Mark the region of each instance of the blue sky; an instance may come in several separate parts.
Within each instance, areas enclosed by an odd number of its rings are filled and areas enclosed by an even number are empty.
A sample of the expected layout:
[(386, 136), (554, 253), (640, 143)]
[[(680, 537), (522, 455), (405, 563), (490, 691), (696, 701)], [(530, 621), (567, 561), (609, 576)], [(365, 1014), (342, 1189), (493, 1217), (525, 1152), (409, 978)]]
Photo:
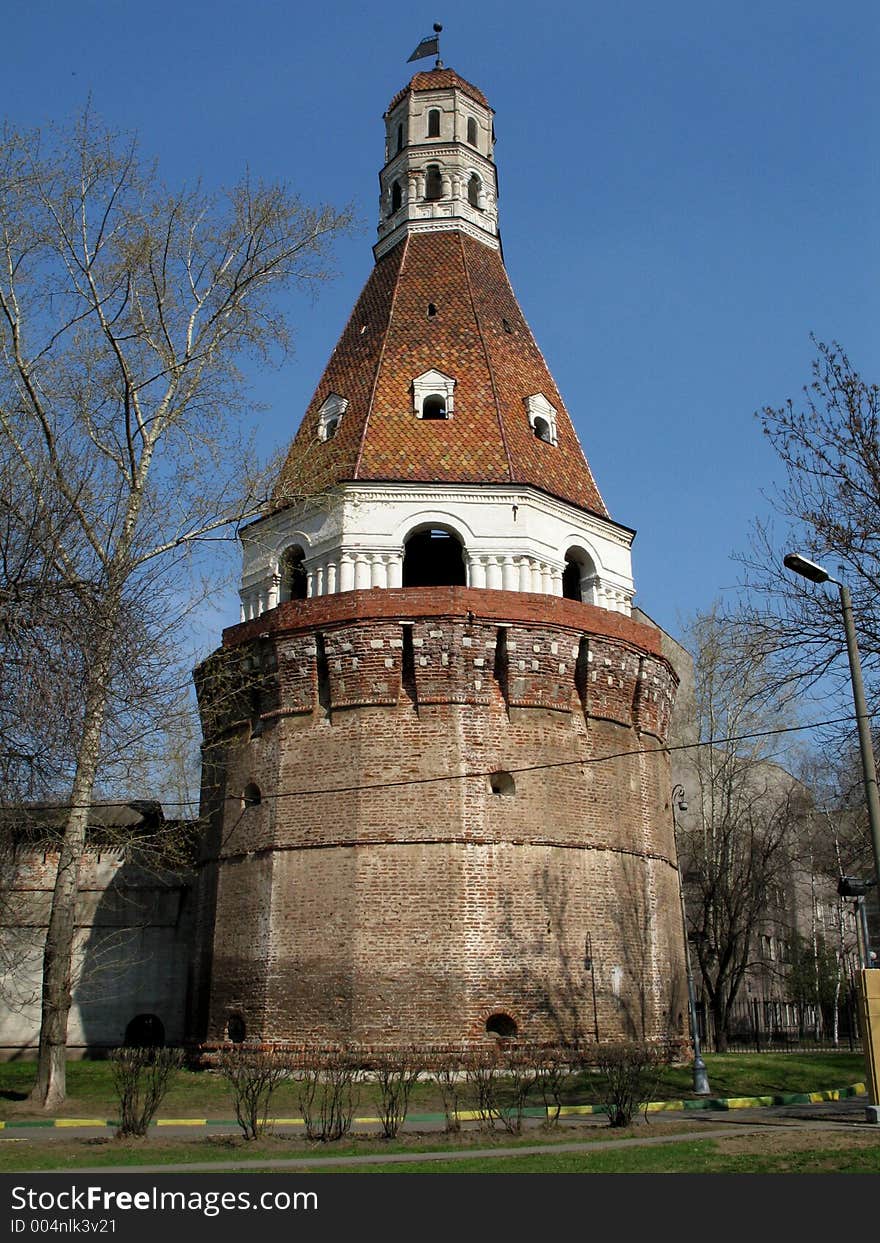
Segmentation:
[[(612, 517), (639, 530), (633, 556), (639, 604), (669, 630), (739, 581), (731, 553), (746, 546), (752, 518), (764, 512), (778, 467), (753, 415), (763, 403), (780, 404), (809, 380), (810, 334), (841, 341), (864, 376), (878, 380), (878, 5), (857, 0), (835, 5), (814, 0), (592, 4), (447, 1), (442, 7), (293, 3), (163, 0), (148, 4), (31, 0), (4, 15), (3, 114), (24, 127), (68, 116), (87, 100), (114, 127), (136, 131), (170, 184), (201, 177), (208, 186), (232, 183), (249, 167), (253, 175), (289, 181), (308, 199), (354, 204), (364, 230), (338, 248), (339, 276), (314, 305), (292, 305), (298, 350), (282, 370), (253, 375), (261, 444), (267, 453), (289, 441), (372, 263), (384, 108), (414, 70), (406, 58), (435, 19), (444, 23), (443, 61), (483, 89), (496, 111), (502, 237), (511, 280), (571, 412)], [(220, 598), (217, 627), (238, 619), (232, 591)]]

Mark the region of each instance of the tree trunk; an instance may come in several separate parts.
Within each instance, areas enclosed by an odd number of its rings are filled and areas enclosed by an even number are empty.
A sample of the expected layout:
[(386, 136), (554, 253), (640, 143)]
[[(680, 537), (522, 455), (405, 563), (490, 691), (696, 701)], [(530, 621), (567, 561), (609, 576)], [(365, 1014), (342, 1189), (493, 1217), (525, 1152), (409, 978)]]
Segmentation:
[(41, 998), (41, 1021), (36, 1082), (28, 1099), (47, 1111), (57, 1108), (66, 1098), (66, 1049), (69, 1012), (72, 1004), (72, 969), (80, 866), (85, 847), (94, 784), (99, 760), (101, 736), (106, 708), (110, 664), (117, 609), (111, 606), (106, 611), (97, 635), (92, 661), (83, 719), (83, 728), (71, 796), (71, 804), (61, 843), (44, 950)]
[(726, 1053), (728, 1048), (728, 1029), (726, 1008), (719, 997), (717, 1001), (713, 999), (711, 1005), (715, 1038), (715, 1052), (720, 1053)]

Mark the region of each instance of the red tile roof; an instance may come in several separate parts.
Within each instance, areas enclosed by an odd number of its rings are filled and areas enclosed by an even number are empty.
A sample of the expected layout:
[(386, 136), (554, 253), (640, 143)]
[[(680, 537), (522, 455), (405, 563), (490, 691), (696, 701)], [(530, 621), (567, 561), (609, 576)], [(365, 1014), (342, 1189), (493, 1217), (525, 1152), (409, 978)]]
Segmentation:
[[(584, 509), (608, 516), (559, 392), (517, 302), (498, 251), (456, 230), (412, 234), (378, 261), (335, 348), (283, 466), (274, 497), (277, 504), (348, 480), (531, 485)], [(421, 420), (413, 412), (412, 380), (433, 367), (456, 379), (453, 417), (447, 420)], [(524, 398), (541, 392), (557, 410), (557, 446), (536, 439), (528, 421)], [(324, 443), (317, 440), (318, 409), (331, 392), (347, 398), (349, 404), (335, 437)], [(426, 314), (429, 302), (437, 308), (433, 317)]]
[(455, 87), (488, 109), (490, 106), (484, 94), (476, 87), (459, 76), (454, 70), (445, 68), (416, 73), (408, 84), (393, 97), (387, 109), (389, 114), (408, 93)]

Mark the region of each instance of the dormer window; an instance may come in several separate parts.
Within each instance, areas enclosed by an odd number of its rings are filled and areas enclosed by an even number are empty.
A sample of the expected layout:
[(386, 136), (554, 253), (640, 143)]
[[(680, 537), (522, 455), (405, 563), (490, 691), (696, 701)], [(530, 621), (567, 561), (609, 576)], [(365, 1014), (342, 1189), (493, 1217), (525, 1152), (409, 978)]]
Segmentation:
[(474, 117), (468, 117), (467, 122), (467, 143), (475, 147), (477, 146), (477, 124)]
[(440, 166), (436, 164), (427, 165), (425, 183), (425, 200), (439, 200), (442, 196), (442, 178)]
[(338, 429), (340, 423), (349, 404), (347, 399), (335, 393), (331, 393), (322, 404), (318, 413), (318, 438), (322, 441), (328, 441), (334, 437)]
[(413, 379), (413, 392), (414, 412), (417, 417), (424, 419), (447, 419), (452, 417), (454, 406), (454, 395), (455, 379), (435, 370), (431, 370)]
[(437, 109), (430, 109), (428, 113), (428, 125), (427, 136), (430, 138), (435, 138), (440, 136), (440, 111)]
[(557, 441), (557, 434), (556, 409), (550, 403), (543, 394), (539, 393), (525, 398), (525, 404), (529, 424), (536, 438), (548, 444), (556, 446)]
[(423, 400), (421, 417), (426, 420), (431, 419), (447, 419), (446, 401), (442, 394), (430, 394)]

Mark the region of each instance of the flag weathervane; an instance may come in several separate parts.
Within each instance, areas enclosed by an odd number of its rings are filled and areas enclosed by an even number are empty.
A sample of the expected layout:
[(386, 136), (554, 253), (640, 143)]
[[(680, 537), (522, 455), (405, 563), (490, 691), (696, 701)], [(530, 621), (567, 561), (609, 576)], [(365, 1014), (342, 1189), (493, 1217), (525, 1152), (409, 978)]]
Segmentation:
[(437, 57), (435, 68), (440, 69), (444, 67), (439, 55), (439, 36), (443, 29), (441, 24), (434, 23), (433, 28), (434, 34), (421, 40), (413, 53), (408, 59), (407, 63), (419, 60), (433, 55)]

